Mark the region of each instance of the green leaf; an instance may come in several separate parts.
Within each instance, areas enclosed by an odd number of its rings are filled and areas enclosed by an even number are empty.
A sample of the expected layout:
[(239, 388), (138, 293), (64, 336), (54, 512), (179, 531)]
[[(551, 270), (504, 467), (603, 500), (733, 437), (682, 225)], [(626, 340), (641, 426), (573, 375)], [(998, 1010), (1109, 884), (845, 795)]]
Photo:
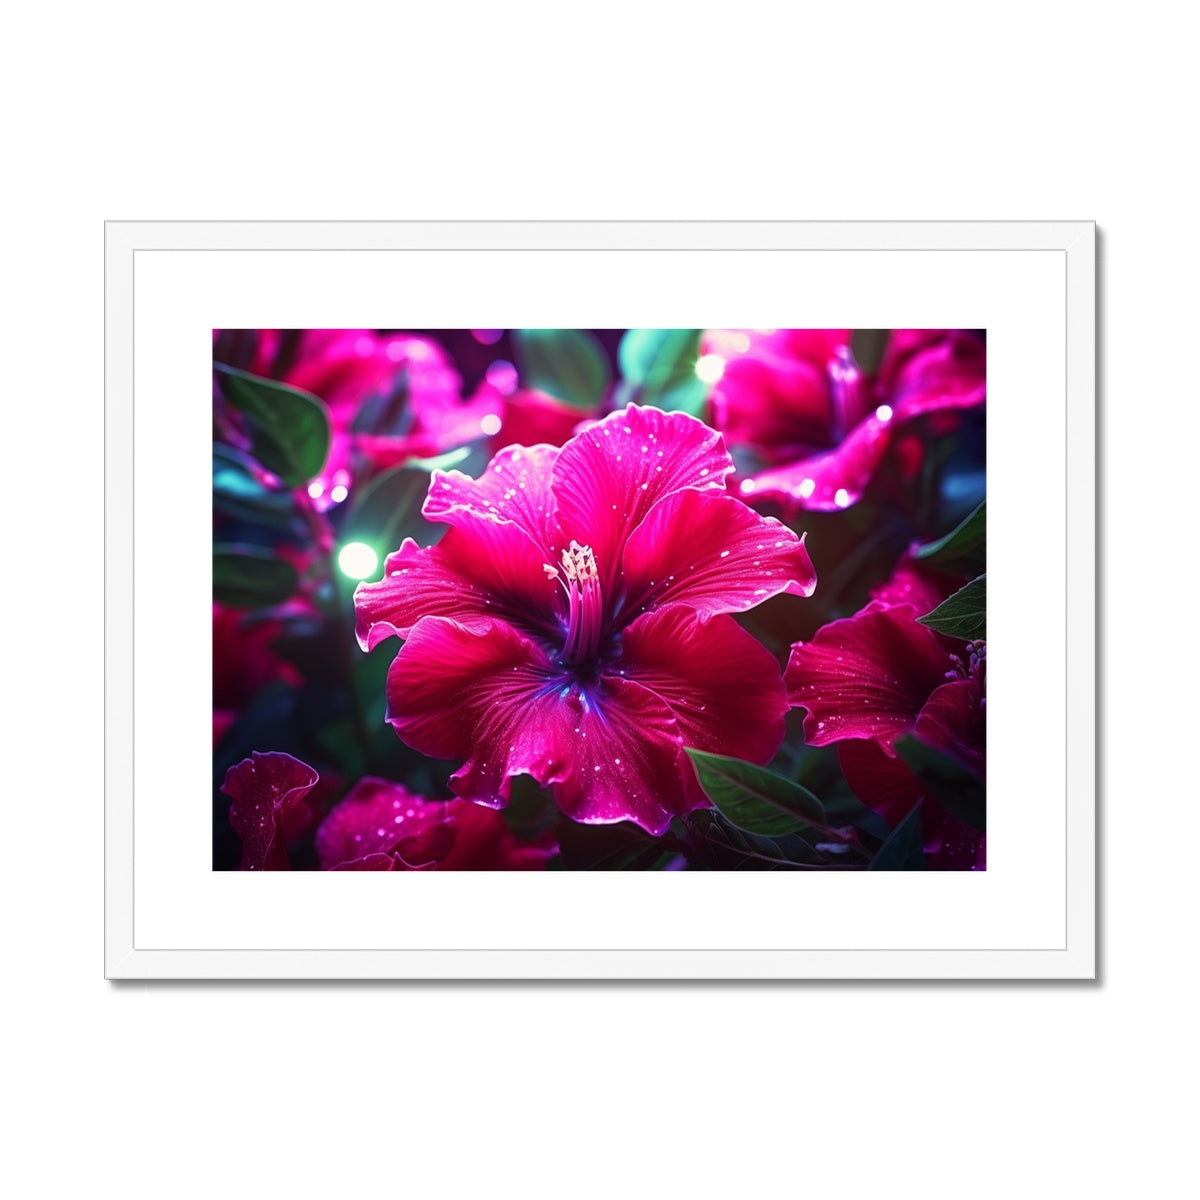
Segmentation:
[(559, 822), (558, 837), (563, 868), (575, 870), (636, 870), (655, 869), (669, 853), (669, 847), (630, 821), (607, 825), (582, 825), (563, 816)]
[(587, 331), (568, 329), (526, 329), (515, 331), (513, 335), (518, 368), (523, 386), (545, 392), (575, 407), (592, 409), (603, 401), (610, 378), (608, 362), (601, 344)]
[(457, 467), (465, 461), (471, 454), (471, 448), (465, 445), (440, 455), (426, 458), (409, 458), (402, 465), (406, 467), (416, 468), (431, 474), (435, 470), (447, 471)]
[(268, 488), (255, 477), (253, 460), (234, 448), (220, 443), (213, 443), (213, 504), (214, 510), (239, 520), (282, 528), (298, 530), (302, 527), (291, 493), (284, 491), (275, 491)]
[(899, 756), (927, 789), (927, 795), (935, 800), (961, 822), (980, 832), (986, 832), (986, 787), (967, 767), (912, 735), (897, 739), (895, 748)]
[(669, 411), (684, 411), (697, 417), (701, 414), (711, 386), (698, 378), (695, 371), (700, 349), (701, 329), (631, 329), (623, 336), (618, 351), (618, 360), (624, 381), (636, 388), (638, 401)]
[(744, 870), (767, 870), (792, 869), (803, 866), (828, 866), (829, 862), (804, 838), (797, 834), (771, 836), (751, 833), (732, 824), (720, 812), (701, 810), (690, 814), (685, 819), (687, 826), (700, 838), (688, 847), (689, 863), (700, 868)]
[(898, 824), (880, 848), (867, 869), (896, 871), (903, 870), (925, 870), (921, 817), (922, 801), (918, 802)]
[(445, 527), (428, 522), (421, 514), (421, 509), (430, 487), (430, 472), (421, 467), (404, 464), (386, 471), (375, 477), (358, 496), (339, 537), (342, 542), (362, 542), (373, 547), (381, 559), (398, 548), (406, 537), (411, 537), (424, 546), (433, 545), (445, 531)]
[(321, 471), (328, 454), (331, 434), (328, 413), (323, 403), (313, 395), (215, 362), (214, 369), (221, 379), (224, 394), (229, 403), (247, 418), (255, 458), (268, 470), (279, 476), (289, 487), (301, 487)]
[(717, 807), (734, 825), (747, 832), (775, 835), (796, 833), (807, 825), (823, 829), (828, 827), (827, 815), (819, 799), (804, 787), (767, 769), (738, 759), (685, 748), (694, 766), (702, 788)]
[(978, 505), (957, 527), (941, 538), (918, 547), (911, 556), (933, 566), (949, 566), (967, 559), (974, 564), (982, 565), (986, 555), (986, 500)]
[(919, 622), (936, 631), (952, 637), (968, 640), (986, 637), (986, 575), (981, 575), (950, 596), (931, 612), (919, 618)]
[(290, 563), (259, 547), (219, 543), (213, 547), (213, 599), (220, 603), (239, 608), (266, 607), (286, 600), (294, 593), (298, 584), (297, 573)]

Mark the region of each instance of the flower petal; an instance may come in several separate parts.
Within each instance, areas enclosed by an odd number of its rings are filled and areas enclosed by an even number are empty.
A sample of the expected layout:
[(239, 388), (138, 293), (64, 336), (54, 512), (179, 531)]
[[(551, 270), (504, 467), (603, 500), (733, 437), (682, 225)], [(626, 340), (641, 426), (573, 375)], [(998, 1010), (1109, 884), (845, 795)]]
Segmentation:
[(467, 760), (451, 779), (451, 786), (461, 797), (496, 808), (508, 802), (513, 775), (529, 774), (542, 786), (553, 785), (556, 802), (570, 817), (588, 824), (631, 819), (657, 835), (666, 829), (671, 816), (708, 803), (690, 777), (677, 722), (665, 703), (644, 687), (621, 678), (602, 676), (585, 689), (562, 672), (539, 645), (502, 622), (471, 626), (433, 616), (417, 623), (393, 664), (388, 676), (388, 719), (408, 744), (423, 754)]
[(926, 743), (956, 759), (983, 778), (986, 773), (986, 723), (979, 683), (975, 677), (945, 682), (932, 693), (917, 719), (914, 732)]
[(563, 537), (593, 548), (604, 595), (612, 594), (620, 569), (625, 540), (657, 502), (683, 487), (725, 491), (725, 477), (734, 469), (722, 436), (687, 414), (631, 405), (583, 430), (562, 447), (554, 467), (552, 483)]
[(448, 616), (460, 621), (489, 621), (498, 617), (556, 637), (561, 627), (563, 601), (560, 586), (544, 571), (545, 556), (524, 531), (511, 522), (490, 518), (468, 519), (452, 529), (433, 547), (421, 548), (410, 538), (386, 560), (383, 580), (359, 584), (354, 593), (357, 639), (367, 651), (389, 636), (406, 637), (414, 624), (424, 616)]
[(833, 406), (827, 365), (841, 347), (849, 345), (846, 330), (777, 330), (765, 332), (746, 330), (716, 330), (705, 333), (704, 352), (724, 358), (723, 373), (709, 394), (714, 423), (733, 444), (751, 443), (773, 458), (799, 447), (829, 445), (833, 435)]
[[(390, 854), (402, 840), (425, 838), (431, 828), (446, 824), (445, 805), (427, 802), (397, 783), (365, 776), (327, 815), (315, 834), (315, 848), (322, 870), (380, 853)], [(434, 860), (438, 856), (432, 848), (426, 855), (405, 855), (411, 864)]]
[(918, 611), (911, 607), (875, 608), (871, 605), (852, 617), (836, 620), (821, 627), (810, 642), (793, 645), (785, 675), (790, 704), (808, 709), (804, 724), (805, 741), (818, 747), (847, 738), (872, 738), (889, 750), (896, 737), (912, 728), (925, 701), (945, 680), (945, 673), (953, 663), (933, 632), (917, 622)]
[(766, 470), (743, 482), (742, 492), (756, 501), (763, 499), (778, 499), (790, 512), (798, 508), (816, 511), (836, 511), (855, 503), (860, 499), (891, 443), (893, 420), (884, 421), (873, 414), (858, 423), (835, 449), (800, 459), (785, 466)]
[(221, 787), (222, 791), (233, 798), (229, 813), (230, 825), (243, 842), (240, 870), (288, 870), (289, 865), (279, 828), (318, 782), (318, 774), (314, 769), (289, 754), (279, 752), (255, 753), (228, 769)]
[(525, 532), (547, 560), (555, 565), (564, 542), (558, 531), (555, 500), (550, 486), (552, 469), (559, 453), (558, 448), (550, 445), (510, 446), (496, 453), (478, 480), (457, 471), (435, 471), (422, 512), (426, 519), (463, 528), (480, 520), (506, 519)]
[(983, 403), (986, 396), (986, 347), (980, 338), (969, 333), (954, 331), (935, 331), (932, 339), (927, 331), (897, 330), (893, 337), (881, 373), (881, 386), (887, 390), (887, 401), (894, 410), (897, 423), (905, 422), (929, 412), (970, 407)]
[(458, 870), (543, 869), (554, 848), (550, 845), (529, 846), (520, 842), (497, 813), (462, 800), (443, 801), (427, 800), (390, 781), (366, 777), (328, 815), (316, 834), (316, 850), (322, 869), (383, 870)]
[(764, 764), (775, 754), (783, 740), (788, 702), (776, 657), (729, 616), (716, 616), (706, 620), (686, 608), (672, 607), (646, 613), (623, 633), (621, 665), (626, 677), (656, 693), (672, 710), (686, 746)]
[(508, 775), (526, 771), (545, 783), (552, 772), (548, 742), (539, 739), (536, 728), (523, 739), (520, 754), (529, 761), (505, 773), (510, 743), (503, 740), (516, 715), (524, 711), (534, 714), (545, 691), (557, 692), (563, 679), (540, 646), (504, 621), (465, 623), (431, 615), (415, 625), (389, 671), (387, 683), (387, 719), (406, 743), (421, 753), (444, 758), (468, 758), (468, 766), (493, 781), (483, 794), (468, 797), (501, 808), (509, 796)]
[(624, 591), (619, 604), (624, 621), (656, 606), (680, 603), (704, 615), (744, 611), (781, 592), (810, 596), (816, 587), (816, 575), (802, 539), (776, 519), (763, 517), (732, 497), (685, 489), (659, 501), (629, 537), (623, 557)]

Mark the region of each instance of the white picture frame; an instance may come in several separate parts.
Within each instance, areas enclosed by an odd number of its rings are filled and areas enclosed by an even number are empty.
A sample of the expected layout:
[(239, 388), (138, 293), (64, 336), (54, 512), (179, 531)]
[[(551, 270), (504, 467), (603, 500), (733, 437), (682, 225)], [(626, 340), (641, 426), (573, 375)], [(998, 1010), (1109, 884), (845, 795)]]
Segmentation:
[[(1096, 971), (1095, 588), (1095, 227), (1093, 222), (116, 222), (105, 225), (105, 968), (106, 978), (1093, 979)], [(205, 532), (208, 410), (194, 399), (206, 382), (212, 327), (429, 327), (614, 326), (964, 326), (989, 330), (989, 856), (985, 873), (823, 874), (646, 873), (250, 875), (212, 871), (209, 859), (208, 683), (211, 663), (204, 616), (212, 596)]]

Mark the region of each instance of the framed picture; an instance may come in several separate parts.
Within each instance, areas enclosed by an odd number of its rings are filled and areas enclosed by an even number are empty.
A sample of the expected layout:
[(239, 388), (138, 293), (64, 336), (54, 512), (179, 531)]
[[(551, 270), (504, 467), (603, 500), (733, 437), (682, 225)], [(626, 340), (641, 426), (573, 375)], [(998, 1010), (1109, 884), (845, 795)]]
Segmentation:
[(111, 978), (1095, 978), (1095, 231), (1093, 223), (325, 223), (113, 222), (106, 225), (106, 975)]

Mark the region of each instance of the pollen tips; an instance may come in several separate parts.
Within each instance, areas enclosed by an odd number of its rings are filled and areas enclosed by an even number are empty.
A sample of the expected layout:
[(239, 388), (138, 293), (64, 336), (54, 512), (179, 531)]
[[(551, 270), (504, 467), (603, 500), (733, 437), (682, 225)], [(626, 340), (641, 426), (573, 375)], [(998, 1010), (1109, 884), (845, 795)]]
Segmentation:
[(594, 553), (591, 548), (573, 539), (568, 548), (562, 552), (563, 571), (568, 580), (582, 584), (597, 578), (598, 574)]

